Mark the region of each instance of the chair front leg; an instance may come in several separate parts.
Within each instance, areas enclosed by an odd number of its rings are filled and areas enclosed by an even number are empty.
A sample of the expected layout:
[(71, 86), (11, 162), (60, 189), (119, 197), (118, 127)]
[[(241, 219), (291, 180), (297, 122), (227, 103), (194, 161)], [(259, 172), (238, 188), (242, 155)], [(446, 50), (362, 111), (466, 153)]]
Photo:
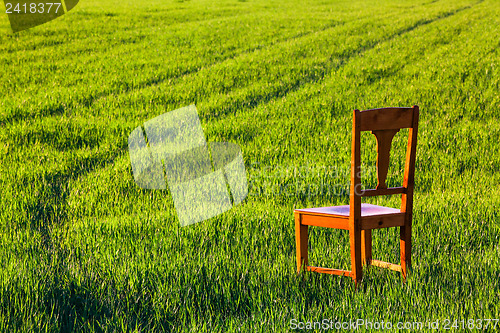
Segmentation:
[(370, 230), (362, 230), (361, 233), (361, 247), (362, 263), (369, 266), (372, 258), (372, 231)]
[(400, 227), (400, 247), (401, 267), (403, 278), (406, 279), (407, 277), (408, 270), (411, 264), (411, 225), (408, 225)]
[(362, 278), (362, 268), (361, 245), (361, 230), (355, 222), (353, 226), (351, 224), (349, 232), (350, 236), (351, 258), (351, 274), (352, 278), (357, 286), (359, 282)]
[(295, 213), (295, 227), (296, 245), (297, 267), (297, 272), (300, 273), (301, 268), (308, 265), (308, 225), (301, 225), (301, 217), (299, 213)]

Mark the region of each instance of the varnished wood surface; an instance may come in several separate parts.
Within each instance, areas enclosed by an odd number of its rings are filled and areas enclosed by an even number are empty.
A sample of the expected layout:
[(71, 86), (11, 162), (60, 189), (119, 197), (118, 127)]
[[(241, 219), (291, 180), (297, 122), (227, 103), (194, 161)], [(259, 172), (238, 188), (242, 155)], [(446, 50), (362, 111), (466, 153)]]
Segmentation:
[(413, 126), (413, 118), (414, 108), (379, 108), (381, 109), (376, 109), (361, 111), (359, 115), (360, 121), (360, 125), (359, 127), (360, 131), (387, 130), (405, 128), (409, 128)]
[(305, 225), (322, 227), (340, 229), (345, 230), (349, 230), (349, 219), (346, 217), (332, 216), (320, 215), (316, 215), (302, 214), (302, 224)]
[(390, 269), (398, 272), (402, 272), (402, 269), (401, 265), (394, 264), (378, 260), (371, 259), (371, 265), (378, 267)]
[(352, 272), (347, 270), (334, 269), (321, 267), (307, 266), (306, 268), (308, 272), (309, 271), (321, 273), (331, 274), (335, 275), (348, 276), (352, 276)]
[(351, 177), (349, 225), (349, 234), (351, 253), (351, 276), (355, 283), (357, 285), (362, 278), (361, 243), (361, 197), (356, 194), (356, 189), (360, 188), (361, 182), (360, 136), (361, 117), (360, 116), (361, 112), (358, 110), (354, 110), (353, 115), (352, 145), (351, 148)]
[(407, 192), (407, 189), (404, 187), (390, 187), (392, 188), (380, 189), (370, 189), (362, 190), (360, 194), (363, 197), (374, 196), (387, 195), (402, 194)]
[(377, 144), (377, 159), (376, 163), (377, 169), (377, 177), (378, 183), (376, 189), (378, 190), (387, 189), (386, 181), (389, 165), (390, 154), (390, 150), (393, 138), (396, 133), (399, 132), (399, 129), (392, 129), (390, 130), (375, 130), (371, 132), (376, 136)]
[(376, 216), (368, 216), (362, 218), (361, 227), (362, 230), (368, 230), (404, 226), (405, 222), (405, 213), (395, 213), (395, 214)]
[[(320, 207), (316, 208), (296, 209), (295, 212), (300, 212), (301, 214), (322, 215), (330, 216), (349, 217), (350, 211), (350, 205), (344, 205), (340, 206)], [(379, 215), (401, 213), (400, 209), (364, 203), (360, 205), (361, 211), (360, 217)]]
[(295, 221), (296, 243), (296, 251), (297, 271), (300, 272), (301, 268), (308, 265), (308, 226), (301, 223), (301, 214), (295, 213)]
[(411, 236), (412, 220), (413, 202), (414, 180), (415, 162), (416, 156), (417, 138), (419, 115), (419, 107), (414, 105), (414, 112), (412, 128), (410, 128), (407, 149), (403, 187), (407, 188), (406, 193), (402, 195), (401, 211), (406, 212), (405, 221), (405, 225), (400, 228), (400, 257), (403, 276), (406, 278), (408, 269), (411, 264)]

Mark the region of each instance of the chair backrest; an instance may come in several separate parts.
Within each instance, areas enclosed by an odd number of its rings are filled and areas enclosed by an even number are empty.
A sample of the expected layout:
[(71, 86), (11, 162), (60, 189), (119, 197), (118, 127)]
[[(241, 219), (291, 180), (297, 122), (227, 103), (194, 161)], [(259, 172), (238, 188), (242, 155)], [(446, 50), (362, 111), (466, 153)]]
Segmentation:
[[(419, 106), (414, 106), (410, 108), (384, 108), (361, 111), (354, 110), (353, 118), (352, 139), (351, 164), (351, 189), (350, 193), (351, 215), (360, 215), (361, 197), (369, 196), (402, 194), (402, 201), (401, 212), (411, 208), (413, 195), (415, 163), (419, 110)], [(360, 131), (370, 131), (375, 135), (377, 142), (377, 184), (376, 189), (362, 190), (361, 185), (360, 146)], [(385, 182), (387, 175), (389, 163), (390, 150), (393, 137), (401, 128), (409, 128), (403, 184), (401, 187), (388, 188)]]

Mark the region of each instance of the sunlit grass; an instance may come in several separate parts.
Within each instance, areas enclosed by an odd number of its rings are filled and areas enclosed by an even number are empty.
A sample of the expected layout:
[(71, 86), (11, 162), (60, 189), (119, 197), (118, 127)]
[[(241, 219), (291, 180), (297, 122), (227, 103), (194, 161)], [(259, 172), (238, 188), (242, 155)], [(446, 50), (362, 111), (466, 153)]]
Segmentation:
[[(352, 320), (423, 321), (500, 318), (500, 240), (499, 207), (500, 133), (499, 117), (500, 93), (500, 4), (495, 1), (331, 1), (155, 1), (84, 1), (58, 20), (14, 35), (0, 34), (0, 222), (0, 331), (263, 331), (289, 331), (291, 321)], [(348, 278), (313, 274), (296, 275), (293, 209), (321, 205), (347, 204), (352, 109), (420, 105), (413, 235), (413, 272), (405, 284), (397, 273), (369, 267), (357, 292)], [(243, 204), (213, 219), (184, 228), (179, 226), (169, 191), (145, 191), (134, 185), (126, 138), (134, 128), (162, 113), (196, 103), (208, 141), (228, 141), (241, 145), (251, 192)], [(349, 242), (345, 231), (311, 228), (311, 263), (349, 270)], [(398, 263), (399, 247), (397, 229), (374, 231), (374, 258)], [(403, 130), (395, 138), (388, 184), (401, 183), (405, 139)], [(375, 167), (375, 139), (367, 132), (363, 139), (362, 161), (368, 171)], [(398, 207), (399, 197), (383, 197), (370, 202)], [(368, 186), (375, 184), (373, 171), (363, 178)]]

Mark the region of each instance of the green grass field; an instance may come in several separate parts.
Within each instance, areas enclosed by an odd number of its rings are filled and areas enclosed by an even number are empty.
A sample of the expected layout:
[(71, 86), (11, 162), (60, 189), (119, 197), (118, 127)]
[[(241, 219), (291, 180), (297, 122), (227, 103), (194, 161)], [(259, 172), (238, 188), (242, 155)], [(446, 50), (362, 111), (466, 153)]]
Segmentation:
[[(82, 0), (76, 8), (57, 20), (14, 35), (8, 32), (7, 15), (0, 14), (0, 331), (92, 331), (267, 332), (292, 330), (291, 321), (347, 321), (422, 322), (456, 320), (460, 331), (463, 320), (500, 319), (500, 28), (500, 2), (493, 0), (266, 1), (262, 0), (122, 1)], [(349, 278), (311, 273), (296, 274), (293, 208), (348, 204), (352, 109), (420, 105), (413, 231), (413, 271), (405, 284), (397, 272), (368, 267), (357, 291)], [(191, 104), (197, 106), (208, 141), (229, 141), (242, 147), (250, 189), (248, 198), (229, 212), (189, 227), (180, 227), (169, 191), (140, 189), (134, 183), (126, 139), (133, 129), (158, 115)], [(350, 269), (348, 232), (312, 227), (310, 264)], [(374, 231), (374, 258), (399, 263), (399, 232), (395, 229)], [(396, 135), (388, 184), (401, 184), (406, 131)], [(375, 139), (364, 132), (362, 160), (367, 171), (375, 168)], [(396, 195), (364, 201), (397, 207), (401, 201)], [(367, 187), (375, 185), (375, 174), (369, 171), (363, 179)]]

